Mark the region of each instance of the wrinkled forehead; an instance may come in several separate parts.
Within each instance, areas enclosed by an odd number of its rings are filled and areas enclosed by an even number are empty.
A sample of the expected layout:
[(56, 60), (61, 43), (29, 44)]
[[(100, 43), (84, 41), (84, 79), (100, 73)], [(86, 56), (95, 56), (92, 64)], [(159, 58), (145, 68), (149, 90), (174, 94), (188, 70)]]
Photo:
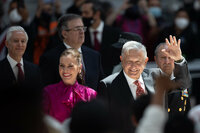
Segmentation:
[(68, 28), (72, 28), (76, 27), (83, 26), (83, 23), (81, 18), (75, 18), (77, 19), (73, 19), (67, 22), (67, 26)]
[(145, 59), (145, 58), (144, 54), (142, 50), (134, 49), (130, 49), (126, 51), (125, 54), (125, 58), (130, 59), (136, 60), (140, 60)]

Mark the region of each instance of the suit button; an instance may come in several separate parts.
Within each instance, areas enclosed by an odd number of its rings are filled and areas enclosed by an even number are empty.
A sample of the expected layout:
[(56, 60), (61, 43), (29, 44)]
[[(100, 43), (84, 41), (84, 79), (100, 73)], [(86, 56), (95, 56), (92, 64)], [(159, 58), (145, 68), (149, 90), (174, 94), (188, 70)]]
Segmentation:
[(182, 110), (182, 108), (179, 108), (179, 112), (183, 111)]
[(170, 108), (168, 108), (168, 112), (170, 112)]

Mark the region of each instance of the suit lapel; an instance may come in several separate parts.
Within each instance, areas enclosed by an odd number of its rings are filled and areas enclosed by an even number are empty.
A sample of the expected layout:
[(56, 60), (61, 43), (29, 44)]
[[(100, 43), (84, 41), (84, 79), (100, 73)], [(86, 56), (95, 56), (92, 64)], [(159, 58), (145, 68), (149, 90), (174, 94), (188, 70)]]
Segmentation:
[(4, 70), (6, 74), (6, 76), (7, 74), (9, 78), (10, 77), (12, 84), (14, 84), (18, 81), (17, 80), (11, 67), (9, 61), (8, 63), (7, 56), (4, 60), (4, 64), (5, 64)]
[(87, 54), (87, 50), (83, 45), (81, 48), (83, 60), (84, 66), (85, 64), (85, 79), (88, 79), (86, 78), (88, 75), (87, 74), (87, 70), (89, 70), (88, 66), (89, 67), (88, 63), (89, 64), (90, 63), (89, 58), (90, 60), (89, 54)]
[(151, 72), (151, 74), (150, 75), (148, 71), (147, 73), (145, 69), (142, 74), (143, 82), (144, 80), (145, 87), (148, 93), (154, 93), (155, 92), (154, 85), (154, 77)]
[[(119, 93), (116, 95), (120, 95), (117, 97), (121, 97), (122, 99), (121, 98), (122, 102), (126, 103), (124, 104), (129, 104), (135, 101), (133, 97), (132, 93), (130, 89), (127, 81), (123, 73), (123, 72), (122, 70), (118, 76), (117, 76), (113, 82), (113, 88), (117, 90), (116, 93)], [(112, 90), (114, 91), (116, 90)], [(116, 92), (112, 92), (114, 93)]]

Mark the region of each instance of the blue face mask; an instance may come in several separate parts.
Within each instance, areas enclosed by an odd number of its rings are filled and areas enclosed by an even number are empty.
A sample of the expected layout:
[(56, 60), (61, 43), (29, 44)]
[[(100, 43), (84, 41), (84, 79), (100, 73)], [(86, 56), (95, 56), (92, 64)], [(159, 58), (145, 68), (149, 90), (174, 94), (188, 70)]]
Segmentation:
[(157, 18), (160, 17), (161, 17), (162, 13), (161, 8), (159, 7), (151, 7), (150, 6), (149, 11), (153, 16)]

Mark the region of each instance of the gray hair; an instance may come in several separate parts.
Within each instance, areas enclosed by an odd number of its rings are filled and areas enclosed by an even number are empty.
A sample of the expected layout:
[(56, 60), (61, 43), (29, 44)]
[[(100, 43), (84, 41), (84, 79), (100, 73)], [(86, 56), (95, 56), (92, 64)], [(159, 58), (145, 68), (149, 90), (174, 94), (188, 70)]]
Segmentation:
[(6, 41), (8, 42), (10, 39), (14, 31), (20, 31), (24, 32), (24, 33), (26, 37), (26, 41), (28, 41), (28, 36), (26, 32), (23, 27), (19, 26), (11, 26), (8, 30), (6, 34)]
[(147, 58), (147, 53), (146, 48), (142, 43), (134, 41), (130, 41), (126, 42), (123, 46), (121, 54), (122, 58), (124, 55), (124, 53), (129, 52), (131, 50), (142, 51), (145, 58)]
[(163, 42), (158, 45), (157, 46), (154, 52), (154, 55), (157, 56), (160, 49), (160, 47), (164, 46), (168, 47), (167, 46), (165, 42)]

